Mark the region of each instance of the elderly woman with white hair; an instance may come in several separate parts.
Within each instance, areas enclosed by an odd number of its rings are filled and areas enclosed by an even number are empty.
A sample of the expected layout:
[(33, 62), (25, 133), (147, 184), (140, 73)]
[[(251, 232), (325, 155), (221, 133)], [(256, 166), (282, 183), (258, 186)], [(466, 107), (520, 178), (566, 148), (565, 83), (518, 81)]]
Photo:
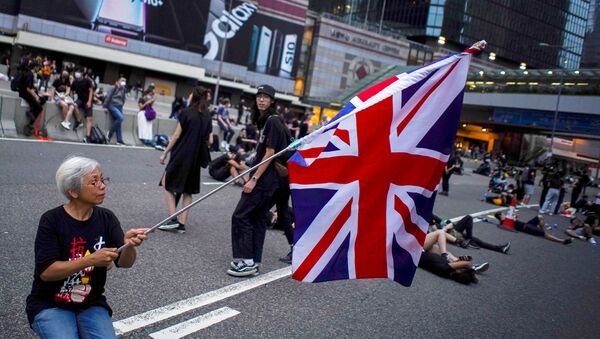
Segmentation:
[[(109, 210), (98, 206), (104, 201), (108, 179), (103, 176), (102, 169), (97, 161), (87, 158), (75, 156), (67, 159), (60, 165), (56, 173), (56, 181), (59, 191), (68, 199), (67, 203), (46, 212), (41, 217), (35, 241), (35, 266), (33, 286), (27, 301), (26, 310), (30, 324), (35, 332), (42, 338), (116, 338), (111, 319), (112, 312), (103, 293), (108, 269), (113, 266), (129, 268), (134, 264), (136, 257), (136, 247), (146, 239), (145, 229), (131, 229), (124, 233), (116, 216)], [(120, 252), (116, 250), (125, 244), (130, 244)]]

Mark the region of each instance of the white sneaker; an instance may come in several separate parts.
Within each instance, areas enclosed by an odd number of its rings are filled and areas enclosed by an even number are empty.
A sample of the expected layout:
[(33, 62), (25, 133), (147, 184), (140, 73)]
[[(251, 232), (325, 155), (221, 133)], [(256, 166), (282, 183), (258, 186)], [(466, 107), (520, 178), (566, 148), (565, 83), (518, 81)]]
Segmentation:
[(595, 239), (591, 237), (588, 239), (588, 242), (593, 245), (596, 245), (597, 243)]
[(68, 130), (72, 129), (70, 127), (71, 124), (68, 122), (63, 121), (60, 123), (63, 128), (67, 130)]

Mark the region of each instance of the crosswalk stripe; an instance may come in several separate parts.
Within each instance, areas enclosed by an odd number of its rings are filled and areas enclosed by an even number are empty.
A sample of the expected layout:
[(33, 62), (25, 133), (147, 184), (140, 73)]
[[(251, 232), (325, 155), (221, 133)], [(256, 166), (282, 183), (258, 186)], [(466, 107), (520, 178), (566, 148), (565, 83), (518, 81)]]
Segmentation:
[(164, 329), (150, 334), (149, 337), (156, 339), (177, 339), (193, 333), (240, 314), (239, 311), (226, 307), (221, 308), (183, 322)]
[(283, 268), (260, 275), (254, 278), (249, 279), (212, 291), (186, 299), (133, 316), (113, 323), (114, 328), (117, 335), (121, 335), (143, 327), (187, 312), (247, 291), (282, 278), (287, 277), (291, 275), (291, 265)]

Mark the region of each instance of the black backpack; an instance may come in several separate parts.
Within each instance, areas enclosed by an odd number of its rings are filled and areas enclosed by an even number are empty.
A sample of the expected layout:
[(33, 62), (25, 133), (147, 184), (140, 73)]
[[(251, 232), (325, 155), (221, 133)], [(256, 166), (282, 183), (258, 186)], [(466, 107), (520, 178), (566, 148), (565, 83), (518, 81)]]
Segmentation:
[(20, 87), (21, 77), (22, 77), (20, 72), (18, 72), (12, 79), (10, 83), (10, 87), (12, 91), (17, 92), (18, 92)]
[(107, 140), (105, 135), (102, 132), (98, 125), (94, 125), (91, 130), (90, 134), (88, 138), (89, 142), (95, 144), (107, 144)]

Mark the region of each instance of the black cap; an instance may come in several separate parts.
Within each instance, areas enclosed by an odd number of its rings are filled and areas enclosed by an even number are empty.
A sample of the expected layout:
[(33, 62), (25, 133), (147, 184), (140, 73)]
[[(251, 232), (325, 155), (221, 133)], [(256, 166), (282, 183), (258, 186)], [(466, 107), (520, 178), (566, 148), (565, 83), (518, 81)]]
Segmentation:
[(275, 90), (272, 86), (268, 85), (263, 85), (259, 86), (257, 91), (257, 95), (261, 94), (265, 94), (269, 96), (273, 99), (275, 98)]

